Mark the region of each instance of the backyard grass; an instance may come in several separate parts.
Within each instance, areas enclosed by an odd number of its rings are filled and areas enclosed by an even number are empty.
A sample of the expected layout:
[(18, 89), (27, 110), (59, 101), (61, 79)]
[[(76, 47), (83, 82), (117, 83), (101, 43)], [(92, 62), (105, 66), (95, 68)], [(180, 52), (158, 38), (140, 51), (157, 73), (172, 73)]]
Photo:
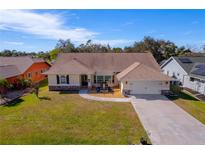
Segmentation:
[(181, 92), (178, 97), (176, 97), (174, 98), (174, 102), (180, 107), (193, 116), (204, 124), (205, 124), (205, 102), (198, 101), (197, 99), (188, 94), (184, 92)]
[(14, 105), (6, 106), (0, 106), (0, 144), (139, 144), (141, 137), (147, 137), (147, 135), (130, 103), (121, 103), (101, 102), (85, 100), (76, 93), (60, 92), (49, 92), (47, 85), (45, 83), (41, 86), (38, 99), (34, 94), (29, 94), (17, 100)]

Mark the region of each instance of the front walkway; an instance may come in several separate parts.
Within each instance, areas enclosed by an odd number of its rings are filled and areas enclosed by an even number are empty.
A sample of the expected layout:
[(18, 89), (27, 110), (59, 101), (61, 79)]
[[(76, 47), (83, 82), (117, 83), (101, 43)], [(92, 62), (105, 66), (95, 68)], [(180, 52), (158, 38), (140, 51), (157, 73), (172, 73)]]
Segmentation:
[(85, 90), (80, 90), (79, 93), (80, 96), (86, 99), (98, 101), (111, 102), (131, 102), (131, 98), (110, 98), (100, 97), (92, 96), (87, 93), (89, 91)]
[(132, 104), (140, 119), (147, 132), (152, 143), (153, 144), (205, 144), (205, 125), (204, 125), (175, 104), (164, 96), (160, 95), (136, 95), (136, 98), (133, 98), (132, 103)]

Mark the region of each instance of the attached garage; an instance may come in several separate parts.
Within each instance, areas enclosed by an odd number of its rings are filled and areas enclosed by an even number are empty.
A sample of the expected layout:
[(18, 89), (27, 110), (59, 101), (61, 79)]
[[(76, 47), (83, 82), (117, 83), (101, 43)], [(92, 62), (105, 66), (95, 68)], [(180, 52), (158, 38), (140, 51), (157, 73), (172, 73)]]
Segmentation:
[(161, 81), (128, 81), (126, 82), (122, 82), (121, 85), (123, 85), (122, 92), (127, 91), (129, 91), (130, 94), (161, 94), (163, 90), (169, 90), (169, 82)]
[(126, 92), (130, 94), (160, 94), (163, 92), (161, 91), (169, 90), (170, 84), (169, 85), (170, 78), (159, 71), (154, 70), (151, 68), (139, 63), (134, 63), (134, 64), (130, 66), (126, 69), (117, 75), (117, 77), (120, 82), (121, 92), (124, 93)]

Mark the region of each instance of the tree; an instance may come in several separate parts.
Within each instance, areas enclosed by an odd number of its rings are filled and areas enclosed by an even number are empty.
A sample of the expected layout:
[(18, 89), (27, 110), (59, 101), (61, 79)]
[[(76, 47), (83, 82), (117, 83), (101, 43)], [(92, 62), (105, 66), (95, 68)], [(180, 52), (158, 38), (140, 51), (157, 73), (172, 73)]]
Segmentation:
[(114, 51), (112, 52), (118, 53), (123, 52), (123, 49), (119, 47), (111, 49)]
[(177, 52), (177, 46), (173, 43), (169, 41), (163, 41), (159, 44), (161, 44), (160, 48), (162, 49), (160, 49), (162, 54), (163, 54), (163, 59), (167, 59), (171, 57), (172, 56), (176, 56), (177, 55), (176, 50)]
[(60, 39), (57, 44), (56, 47), (57, 50), (58, 48), (60, 52), (69, 52), (67, 53), (71, 52), (75, 52), (75, 47), (73, 43), (71, 43), (70, 39), (64, 40)]
[(57, 58), (58, 54), (60, 51), (60, 49), (58, 48), (56, 48), (54, 49), (49, 52), (50, 58), (51, 60), (55, 60)]
[(188, 48), (187, 50), (184, 46), (182, 46), (178, 48), (176, 52), (176, 53), (178, 56), (187, 55), (193, 52)]
[(37, 96), (35, 97), (39, 97), (39, 84), (36, 84), (34, 87), (34, 94)]
[(163, 56), (160, 49), (162, 42), (161, 40), (161, 42), (158, 40), (153, 39), (155, 38), (149, 37), (144, 37), (144, 39), (143, 40), (139, 42), (135, 42), (133, 46), (126, 48), (125, 49), (126, 52), (151, 52), (157, 61), (160, 62), (162, 59), (163, 61)]
[(136, 42), (131, 46), (127, 47), (124, 48), (125, 52), (148, 52), (152, 53), (152, 54), (155, 58), (158, 63), (160, 63), (162, 60), (170, 58), (172, 56), (187, 55), (193, 52), (188, 48), (183, 47), (179, 48), (173, 42), (165, 40), (154, 39), (154, 38), (147, 36), (149, 37), (144, 37), (144, 39), (142, 41)]
[(104, 45), (96, 43), (93, 43), (92, 40), (88, 40), (84, 45), (83, 43), (79, 45), (76, 49), (77, 51), (75, 52), (79, 52), (92, 53), (99, 52), (104, 53), (109, 52), (113, 52), (110, 47), (108, 43), (108, 45)]

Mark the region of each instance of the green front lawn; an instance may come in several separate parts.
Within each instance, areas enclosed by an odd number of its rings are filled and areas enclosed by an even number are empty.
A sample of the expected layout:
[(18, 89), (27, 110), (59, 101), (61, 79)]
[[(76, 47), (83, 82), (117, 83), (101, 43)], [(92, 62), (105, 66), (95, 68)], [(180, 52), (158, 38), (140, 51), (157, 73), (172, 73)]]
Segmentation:
[(85, 100), (75, 93), (57, 92), (48, 92), (48, 88), (45, 83), (40, 90), (40, 96), (38, 99), (33, 93), (25, 96), (15, 102), (16, 104), (8, 106), (0, 106), (0, 144), (139, 144), (140, 137), (148, 137), (130, 103), (121, 103), (101, 102)]
[(183, 109), (193, 116), (204, 124), (205, 124), (205, 102), (198, 101), (198, 100), (188, 94), (184, 92), (181, 92), (179, 96), (179, 97), (174, 98), (174, 102)]

